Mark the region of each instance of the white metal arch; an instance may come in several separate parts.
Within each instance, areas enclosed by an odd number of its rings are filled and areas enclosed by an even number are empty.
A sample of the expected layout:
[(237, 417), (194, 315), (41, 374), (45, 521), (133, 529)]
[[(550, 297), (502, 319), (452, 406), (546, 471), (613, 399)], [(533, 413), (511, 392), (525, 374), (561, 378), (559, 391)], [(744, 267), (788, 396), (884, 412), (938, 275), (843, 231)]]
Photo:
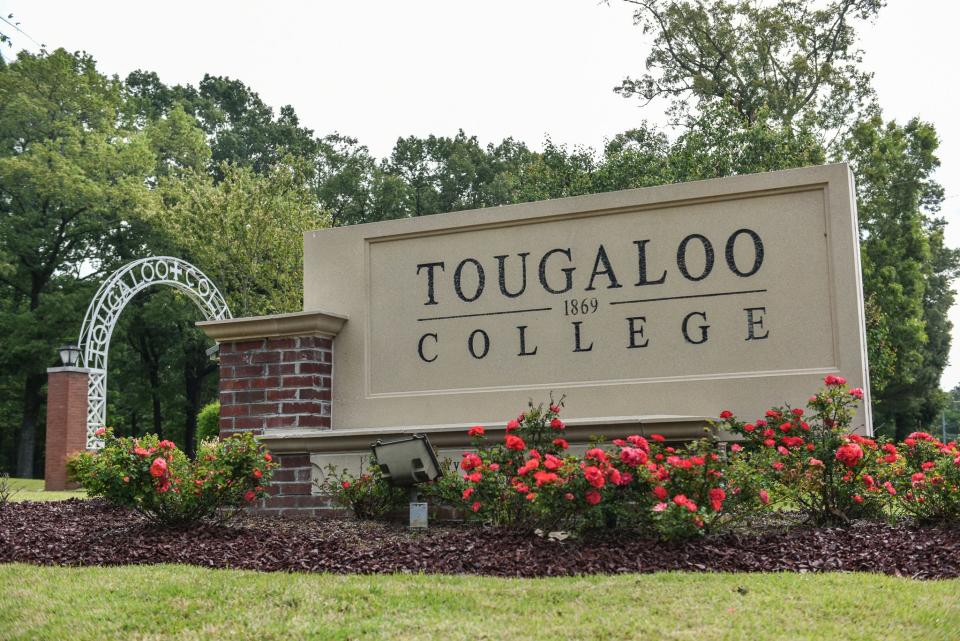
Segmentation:
[(111, 337), (120, 314), (128, 302), (143, 289), (155, 285), (169, 285), (186, 293), (199, 307), (207, 320), (219, 320), (233, 318), (222, 295), (210, 279), (200, 269), (185, 261), (175, 257), (161, 256), (140, 259), (127, 264), (115, 272), (102, 284), (87, 309), (78, 342), (81, 353), (80, 366), (89, 368), (86, 448), (99, 450), (104, 442), (95, 435), (95, 431), (105, 424), (108, 354)]

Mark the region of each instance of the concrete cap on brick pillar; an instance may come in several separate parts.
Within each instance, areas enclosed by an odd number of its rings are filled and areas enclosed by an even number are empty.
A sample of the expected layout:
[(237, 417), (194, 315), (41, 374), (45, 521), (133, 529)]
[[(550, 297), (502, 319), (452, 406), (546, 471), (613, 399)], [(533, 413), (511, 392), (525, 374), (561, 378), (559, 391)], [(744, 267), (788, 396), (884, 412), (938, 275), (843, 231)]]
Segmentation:
[(252, 339), (294, 336), (324, 336), (335, 337), (340, 331), (347, 320), (347, 316), (317, 310), (264, 316), (197, 322), (197, 326), (205, 332), (207, 336), (219, 342), (234, 342)]

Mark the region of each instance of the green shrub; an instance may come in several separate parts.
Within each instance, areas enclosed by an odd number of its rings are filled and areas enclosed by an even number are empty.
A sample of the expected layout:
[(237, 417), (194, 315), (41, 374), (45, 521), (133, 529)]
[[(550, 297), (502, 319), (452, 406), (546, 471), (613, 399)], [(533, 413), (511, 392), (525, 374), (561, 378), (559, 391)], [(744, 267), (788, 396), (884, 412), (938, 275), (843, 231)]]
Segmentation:
[(220, 401), (213, 401), (203, 407), (197, 415), (196, 424), (197, 443), (219, 437)]
[(383, 479), (379, 466), (373, 460), (366, 471), (356, 478), (345, 469), (340, 469), (332, 465), (327, 466), (327, 473), (324, 480), (320, 485), (323, 492), (332, 496), (337, 503), (351, 509), (357, 519), (380, 519), (392, 512), (404, 508), (409, 502), (409, 489), (392, 486)]
[(188, 527), (203, 521), (226, 522), (244, 506), (263, 496), (276, 465), (267, 451), (249, 433), (239, 434), (222, 440), (202, 442), (198, 448), (196, 459), (192, 461), (169, 440), (159, 440), (154, 434), (138, 438), (116, 438), (110, 429), (100, 429), (97, 434), (104, 438), (105, 446), (97, 452), (83, 452), (71, 458), (68, 465), (71, 477), (82, 485), (91, 496), (102, 497), (115, 505), (135, 509), (156, 525), (167, 527)]

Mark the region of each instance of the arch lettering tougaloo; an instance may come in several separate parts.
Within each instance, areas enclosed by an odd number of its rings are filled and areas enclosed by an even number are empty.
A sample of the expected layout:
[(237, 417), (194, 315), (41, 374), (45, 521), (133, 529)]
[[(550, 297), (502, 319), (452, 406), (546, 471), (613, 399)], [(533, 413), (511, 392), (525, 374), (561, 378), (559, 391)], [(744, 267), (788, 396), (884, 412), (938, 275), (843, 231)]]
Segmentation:
[(182, 259), (166, 256), (139, 259), (127, 264), (115, 272), (102, 284), (87, 309), (78, 341), (81, 353), (80, 365), (89, 370), (86, 444), (87, 449), (100, 449), (104, 442), (96, 436), (96, 430), (105, 424), (108, 356), (110, 340), (120, 314), (128, 302), (141, 291), (153, 285), (167, 285), (183, 291), (198, 305), (206, 320), (222, 320), (233, 318), (224, 298), (212, 281), (198, 268)]

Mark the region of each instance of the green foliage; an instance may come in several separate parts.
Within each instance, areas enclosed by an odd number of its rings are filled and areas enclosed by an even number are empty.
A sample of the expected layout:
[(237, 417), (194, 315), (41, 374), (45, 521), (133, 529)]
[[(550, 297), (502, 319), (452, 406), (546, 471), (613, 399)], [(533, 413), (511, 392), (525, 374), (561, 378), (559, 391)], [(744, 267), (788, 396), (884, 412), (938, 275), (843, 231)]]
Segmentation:
[(615, 91), (629, 97), (637, 95), (648, 103), (661, 96), (670, 101), (674, 115), (678, 118), (719, 100), (730, 102), (742, 120), (752, 123), (769, 116), (782, 125), (790, 125), (798, 119), (812, 118), (820, 130), (843, 130), (872, 100), (871, 75), (860, 68), (862, 53), (856, 46), (856, 20), (872, 20), (884, 4), (883, 0), (838, 0), (825, 4), (791, 0), (763, 3), (718, 0), (671, 2), (664, 0), (637, 0), (634, 20), (654, 39), (645, 65), (649, 72), (638, 79), (626, 78)]
[(303, 162), (289, 157), (285, 164), (273, 165), (262, 175), (247, 167), (233, 164), (221, 164), (222, 180), (216, 181), (202, 173), (190, 172), (181, 179), (161, 182), (163, 206), (148, 215), (151, 223), (168, 238), (179, 254), (197, 265), (215, 282), (224, 294), (233, 314), (238, 317), (302, 310), (303, 232), (327, 225), (327, 219), (318, 209), (314, 195), (309, 187)]
[(861, 249), (867, 307), (877, 313), (868, 327), (871, 331), (870, 360), (872, 369), (871, 390), (876, 400), (876, 423), (891, 425), (896, 439), (933, 422), (944, 400), (938, 389), (940, 376), (947, 362), (952, 326), (946, 315), (955, 298), (950, 283), (960, 269), (958, 252), (943, 245), (943, 220), (936, 215), (943, 197), (942, 187), (932, 179), (939, 162), (935, 154), (939, 142), (933, 126), (914, 118), (905, 127), (876, 117), (857, 124), (845, 146), (857, 175), (858, 205), (862, 234)]
[(201, 441), (219, 438), (220, 401), (214, 401), (204, 406), (197, 416), (197, 440)]
[(3, 472), (0, 476), (0, 510), (9, 502), (12, 500), (18, 491), (12, 486), (9, 474)]
[(365, 472), (356, 478), (345, 469), (339, 469), (332, 465), (328, 466), (324, 480), (320, 485), (320, 490), (333, 497), (340, 505), (350, 508), (357, 519), (379, 519), (403, 508), (409, 503), (409, 492), (406, 488), (392, 486), (383, 479), (381, 469), (373, 461)]
[(106, 445), (98, 452), (83, 452), (70, 459), (68, 466), (71, 475), (94, 497), (102, 497), (116, 505), (136, 510), (158, 527), (191, 527), (203, 521), (225, 522), (234, 516), (241, 508), (266, 495), (265, 490), (276, 466), (271, 457), (249, 432), (216, 441), (207, 441), (201, 444), (196, 459), (192, 461), (170, 441), (151, 435), (140, 438), (116, 438), (108, 428), (101, 433)]

